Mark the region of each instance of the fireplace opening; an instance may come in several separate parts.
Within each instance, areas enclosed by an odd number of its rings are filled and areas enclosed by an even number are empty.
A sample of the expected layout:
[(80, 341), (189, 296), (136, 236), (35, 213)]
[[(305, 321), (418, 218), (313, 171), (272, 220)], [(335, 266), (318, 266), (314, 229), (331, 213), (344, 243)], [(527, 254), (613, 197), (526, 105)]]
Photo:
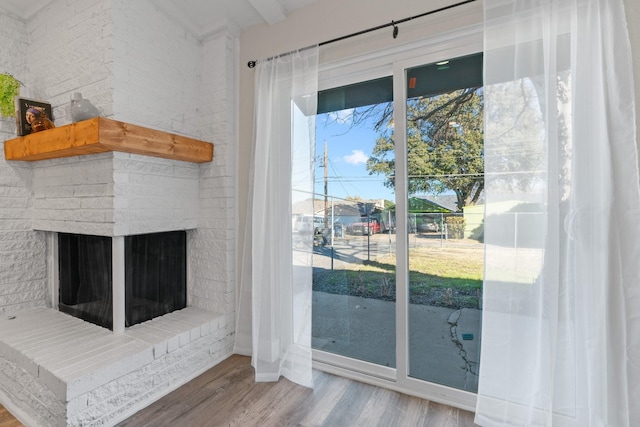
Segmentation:
[[(131, 326), (186, 307), (186, 231), (173, 231), (168, 232), (129, 236), (124, 237), (125, 294), (125, 326)], [(59, 233), (58, 239), (59, 289), (59, 310), (100, 326), (113, 330), (113, 315), (112, 242), (110, 237)]]
[(59, 310), (98, 325), (111, 329), (113, 324), (112, 310), (112, 246), (110, 237), (59, 233), (58, 238), (59, 278)]

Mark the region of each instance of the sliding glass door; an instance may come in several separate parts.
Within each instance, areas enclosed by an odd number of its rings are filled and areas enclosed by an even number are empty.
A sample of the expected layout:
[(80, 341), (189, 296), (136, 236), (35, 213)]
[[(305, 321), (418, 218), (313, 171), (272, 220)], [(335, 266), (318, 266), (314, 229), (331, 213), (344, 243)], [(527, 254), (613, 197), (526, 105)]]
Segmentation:
[(388, 75), (337, 86), (320, 92), (316, 133), (315, 186), (313, 218), (299, 219), (313, 225), (306, 230), (314, 235), (312, 344), (316, 361), (386, 381), (395, 388), (419, 395), (434, 393), (445, 394), (450, 390), (476, 393), (480, 342), (483, 254), (483, 165), (482, 54), (465, 54), (447, 58), (432, 57), (432, 61), (414, 60), (390, 67)]

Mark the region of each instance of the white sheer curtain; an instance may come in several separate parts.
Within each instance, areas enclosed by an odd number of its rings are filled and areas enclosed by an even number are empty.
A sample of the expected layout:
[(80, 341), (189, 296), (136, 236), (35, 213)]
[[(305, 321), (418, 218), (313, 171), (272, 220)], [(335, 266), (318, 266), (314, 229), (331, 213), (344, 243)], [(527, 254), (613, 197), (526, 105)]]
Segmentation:
[(281, 375), (299, 384), (312, 387), (311, 356), (311, 257), (313, 241), (312, 234), (293, 237), (294, 214), (313, 213), (313, 170), (315, 147), (315, 117), (317, 109), (318, 47), (313, 47), (257, 62), (255, 70), (255, 108), (250, 186), (241, 282), (238, 297), (238, 312), (236, 330), (236, 352), (251, 354), (256, 381), (277, 381)]
[(485, 143), (486, 197), (485, 230), (486, 256), (481, 359), (476, 423), (485, 426), (640, 426), (640, 200), (633, 78), (624, 8), (621, 0), (485, 0)]

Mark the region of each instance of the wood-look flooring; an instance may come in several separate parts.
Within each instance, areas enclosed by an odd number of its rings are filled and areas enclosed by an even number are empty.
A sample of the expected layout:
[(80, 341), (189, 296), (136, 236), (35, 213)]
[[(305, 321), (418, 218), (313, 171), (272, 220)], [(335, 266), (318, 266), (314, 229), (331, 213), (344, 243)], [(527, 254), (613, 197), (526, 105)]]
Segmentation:
[(284, 379), (274, 383), (256, 383), (249, 357), (235, 355), (119, 424), (119, 427), (154, 426), (275, 426), (329, 426), (334, 427), (371, 426), (390, 427), (395, 426), (470, 427), (474, 426), (472, 413), (322, 372), (314, 370), (314, 390), (306, 388)]
[[(227, 426), (250, 427), (288, 426), (365, 427), (423, 426), (434, 427), (474, 427), (473, 413), (318, 371), (314, 371), (314, 390), (306, 388), (284, 379), (271, 383), (256, 383), (249, 357), (234, 355), (213, 368), (120, 423), (117, 427), (158, 426)], [(16, 421), (5, 417), (6, 411), (0, 407), (0, 427), (22, 426)]]
[(23, 424), (21, 423), (10, 413), (0, 404), (0, 427), (23, 427)]

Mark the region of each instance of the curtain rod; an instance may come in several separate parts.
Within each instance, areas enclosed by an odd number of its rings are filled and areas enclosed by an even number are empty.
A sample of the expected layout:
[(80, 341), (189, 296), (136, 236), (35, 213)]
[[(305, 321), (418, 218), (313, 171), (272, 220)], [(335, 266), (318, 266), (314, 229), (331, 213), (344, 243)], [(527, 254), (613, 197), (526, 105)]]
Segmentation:
[[(408, 21), (426, 16), (464, 5), (470, 3), (477, 1), (475, 0), (466, 0), (454, 4), (409, 17), (396, 21), (393, 20), (389, 23), (380, 25), (346, 35), (326, 41), (319, 43), (318, 46), (322, 46), (371, 32), (388, 27), (393, 26), (393, 38), (395, 39), (398, 34), (398, 29), (397, 24), (403, 23)], [(254, 68), (256, 65), (256, 61), (252, 60), (247, 63), (248, 68)]]

